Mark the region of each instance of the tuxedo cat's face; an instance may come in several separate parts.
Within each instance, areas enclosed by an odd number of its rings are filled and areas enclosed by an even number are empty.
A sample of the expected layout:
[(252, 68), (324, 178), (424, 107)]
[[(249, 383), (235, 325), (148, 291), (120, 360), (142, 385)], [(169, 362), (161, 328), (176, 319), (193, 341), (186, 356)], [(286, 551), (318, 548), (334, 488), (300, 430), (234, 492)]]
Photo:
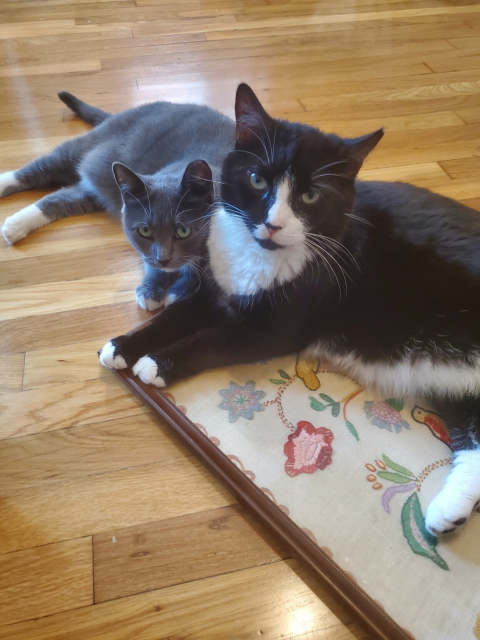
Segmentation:
[[(277, 273), (271, 280), (279, 283), (299, 274), (308, 260), (338, 261), (338, 246), (350, 222), (355, 196), (355, 178), (365, 158), (384, 134), (381, 130), (363, 138), (348, 141), (335, 135), (325, 134), (312, 127), (271, 118), (265, 111), (251, 89), (245, 84), (239, 86), (236, 99), (236, 148), (225, 159), (222, 174), (222, 198), (223, 208), (216, 217), (214, 233), (219, 237), (219, 221), (229, 219), (231, 233), (240, 236), (246, 228), (251, 238), (264, 252), (264, 260), (272, 263), (268, 268), (272, 274), (278, 269), (285, 271), (285, 262), (292, 264), (291, 275)], [(262, 262), (257, 250), (251, 249), (256, 263)], [(279, 253), (274, 265), (268, 253)], [(212, 245), (216, 238), (209, 242), (212, 254), (216, 250)]]
[(124, 205), (123, 210), (123, 224), (126, 235), (133, 246), (143, 255), (150, 266), (166, 271), (175, 271), (188, 264), (195, 262), (206, 254), (206, 240), (208, 233), (207, 215), (213, 202), (213, 186), (211, 169), (204, 160), (195, 160), (188, 165), (180, 182), (173, 177), (160, 184), (151, 177), (139, 175), (121, 163), (114, 163), (113, 168), (114, 175), (121, 192)]

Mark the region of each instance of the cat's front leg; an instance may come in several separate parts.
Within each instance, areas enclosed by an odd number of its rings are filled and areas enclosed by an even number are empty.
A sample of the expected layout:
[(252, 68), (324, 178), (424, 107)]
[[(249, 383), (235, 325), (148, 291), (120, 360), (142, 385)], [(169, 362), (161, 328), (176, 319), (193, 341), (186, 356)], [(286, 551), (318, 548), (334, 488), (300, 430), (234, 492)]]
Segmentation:
[(168, 289), (174, 280), (173, 274), (150, 266), (145, 260), (144, 263), (144, 277), (141, 283), (135, 290), (136, 298), (137, 302), (143, 309), (151, 311), (158, 309), (164, 304)]
[(441, 491), (429, 505), (426, 513), (425, 522), (427, 528), (433, 535), (451, 533), (463, 525), (472, 512), (480, 503), (480, 398), (467, 396), (461, 400), (437, 403), (437, 407), (449, 427), (455, 449), (453, 467)]
[(180, 271), (181, 271), (180, 275), (176, 281), (169, 287), (165, 297), (165, 306), (167, 306), (192, 295), (199, 287), (200, 283), (199, 276), (193, 269), (188, 266), (184, 266)]
[(133, 365), (132, 370), (144, 383), (162, 387), (189, 376), (195, 375), (207, 369), (249, 363), (297, 352), (306, 346), (299, 342), (299, 332), (290, 332), (286, 333), (250, 326), (246, 323), (239, 323), (232, 320), (227, 320), (217, 326), (196, 332), (188, 337), (162, 350), (148, 352)]

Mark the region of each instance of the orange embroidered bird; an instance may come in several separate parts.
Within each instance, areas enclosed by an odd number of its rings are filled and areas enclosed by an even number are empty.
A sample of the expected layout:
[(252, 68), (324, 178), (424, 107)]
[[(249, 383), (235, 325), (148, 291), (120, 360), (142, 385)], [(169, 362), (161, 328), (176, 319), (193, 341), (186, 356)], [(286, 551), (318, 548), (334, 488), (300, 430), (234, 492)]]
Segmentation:
[(429, 428), (433, 436), (445, 443), (452, 450), (452, 442), (446, 425), (442, 418), (436, 413), (430, 410), (424, 409), (417, 405), (415, 405), (411, 413), (414, 420), (419, 423), (424, 424)]

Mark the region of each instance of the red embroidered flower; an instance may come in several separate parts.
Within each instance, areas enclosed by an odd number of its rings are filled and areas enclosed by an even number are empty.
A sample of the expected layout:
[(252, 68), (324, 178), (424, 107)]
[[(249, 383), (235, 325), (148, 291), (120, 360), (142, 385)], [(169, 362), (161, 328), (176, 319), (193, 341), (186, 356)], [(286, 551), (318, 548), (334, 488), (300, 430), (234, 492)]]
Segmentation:
[(297, 430), (288, 437), (288, 441), (284, 447), (284, 452), (287, 457), (285, 468), (287, 474), (293, 477), (302, 473), (313, 473), (317, 469), (324, 470), (332, 461), (332, 451), (331, 443), (333, 439), (333, 434), (329, 429), (322, 427), (316, 429), (312, 424), (306, 421), (300, 421), (297, 425)]

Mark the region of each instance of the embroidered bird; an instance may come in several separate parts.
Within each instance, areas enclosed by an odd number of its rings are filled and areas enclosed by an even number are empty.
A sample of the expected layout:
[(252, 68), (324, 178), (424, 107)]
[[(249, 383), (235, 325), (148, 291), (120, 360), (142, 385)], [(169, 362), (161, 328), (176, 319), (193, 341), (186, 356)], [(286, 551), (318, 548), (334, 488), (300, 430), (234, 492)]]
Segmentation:
[(411, 413), (413, 419), (417, 422), (426, 425), (432, 433), (432, 435), (443, 442), (452, 450), (452, 442), (446, 424), (440, 416), (432, 411), (424, 409), (417, 405), (415, 405)]

